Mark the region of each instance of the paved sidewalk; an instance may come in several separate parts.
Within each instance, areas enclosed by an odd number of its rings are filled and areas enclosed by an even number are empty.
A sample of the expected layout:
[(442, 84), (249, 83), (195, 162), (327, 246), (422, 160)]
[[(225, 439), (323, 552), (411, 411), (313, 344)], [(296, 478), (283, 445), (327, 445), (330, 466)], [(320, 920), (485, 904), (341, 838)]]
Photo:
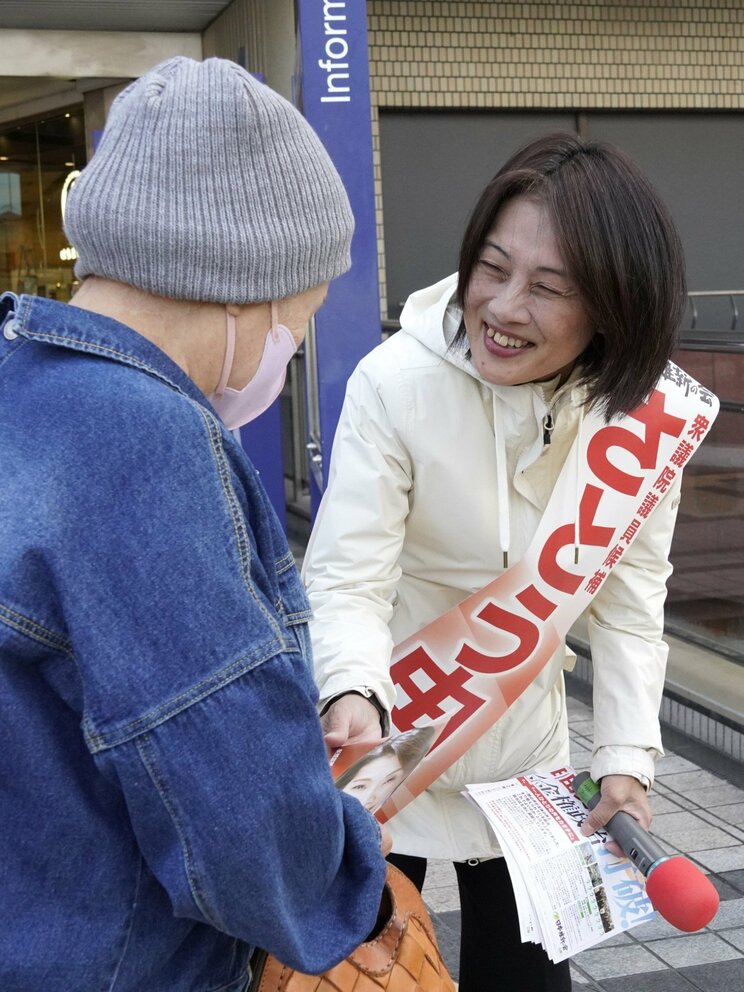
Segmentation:
[[(741, 764), (668, 728), (664, 733), (666, 756), (658, 763), (652, 802), (654, 817), (652, 831), (667, 853), (684, 853), (709, 874), (721, 897), (720, 910), (710, 926), (695, 935), (679, 932), (659, 917), (578, 955), (571, 964), (575, 992), (739, 992), (744, 989), (744, 769)], [(437, 929), (441, 948), (454, 979), (458, 974), (459, 938), (459, 908), (454, 870), (449, 862), (431, 862), (423, 892)], [(569, 679), (569, 716), (573, 765), (578, 771), (588, 767), (592, 736), (592, 715), (588, 687)]]

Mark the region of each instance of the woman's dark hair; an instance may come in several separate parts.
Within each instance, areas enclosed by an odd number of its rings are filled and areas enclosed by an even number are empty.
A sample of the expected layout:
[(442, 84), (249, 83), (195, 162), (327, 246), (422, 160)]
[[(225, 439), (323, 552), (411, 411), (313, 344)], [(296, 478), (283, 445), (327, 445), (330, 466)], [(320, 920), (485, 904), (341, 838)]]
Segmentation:
[(608, 417), (634, 409), (649, 394), (659, 378), (675, 346), (686, 299), (684, 256), (680, 238), (667, 208), (637, 166), (619, 150), (607, 144), (584, 140), (573, 134), (561, 133), (539, 138), (522, 148), (508, 161), (484, 189), (467, 224), (460, 253), (457, 301), (464, 307), (467, 288), (486, 239), (502, 207), (517, 195), (535, 197), (550, 214), (560, 252), (596, 334), (580, 359), (583, 383), (587, 386), (588, 402)]

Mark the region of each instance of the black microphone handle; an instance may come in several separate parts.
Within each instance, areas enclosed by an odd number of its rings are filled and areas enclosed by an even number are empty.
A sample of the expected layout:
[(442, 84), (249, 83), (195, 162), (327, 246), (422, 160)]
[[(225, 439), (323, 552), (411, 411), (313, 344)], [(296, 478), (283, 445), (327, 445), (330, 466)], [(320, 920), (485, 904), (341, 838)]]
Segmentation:
[[(634, 817), (623, 811), (619, 811), (610, 818), (605, 828), (644, 877), (648, 875), (658, 862), (669, 857)], [(572, 789), (577, 797), (582, 800), (589, 809), (594, 809), (601, 799), (600, 787), (592, 780), (587, 772), (582, 772), (576, 775), (572, 783)]]

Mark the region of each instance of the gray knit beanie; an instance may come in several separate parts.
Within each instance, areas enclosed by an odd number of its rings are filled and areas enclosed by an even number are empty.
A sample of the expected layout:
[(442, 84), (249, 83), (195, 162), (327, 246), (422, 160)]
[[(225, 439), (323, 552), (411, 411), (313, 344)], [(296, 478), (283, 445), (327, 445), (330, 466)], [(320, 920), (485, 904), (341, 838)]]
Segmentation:
[(65, 213), (65, 230), (78, 255), (75, 272), (79, 279), (94, 273), (170, 298), (227, 303), (244, 303), (286, 298), (338, 276), (349, 268), (353, 218), (343, 183), (315, 132), (291, 104), (231, 61), (214, 58), (201, 62), (179, 57), (164, 62), (128, 86), (114, 101), (99, 148), (70, 191)]

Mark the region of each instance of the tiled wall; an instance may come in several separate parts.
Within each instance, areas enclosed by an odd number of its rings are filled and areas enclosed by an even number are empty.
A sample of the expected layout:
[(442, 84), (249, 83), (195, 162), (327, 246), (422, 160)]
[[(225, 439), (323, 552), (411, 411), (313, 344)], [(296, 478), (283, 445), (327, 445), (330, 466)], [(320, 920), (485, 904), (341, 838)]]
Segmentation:
[(378, 116), (378, 108), (567, 109), (730, 110), (744, 109), (744, 4), (739, 0), (696, 0), (627, 2), (539, 3), (470, 2), (466, 0), (367, 0), (379, 254), (383, 297), (385, 284)]

